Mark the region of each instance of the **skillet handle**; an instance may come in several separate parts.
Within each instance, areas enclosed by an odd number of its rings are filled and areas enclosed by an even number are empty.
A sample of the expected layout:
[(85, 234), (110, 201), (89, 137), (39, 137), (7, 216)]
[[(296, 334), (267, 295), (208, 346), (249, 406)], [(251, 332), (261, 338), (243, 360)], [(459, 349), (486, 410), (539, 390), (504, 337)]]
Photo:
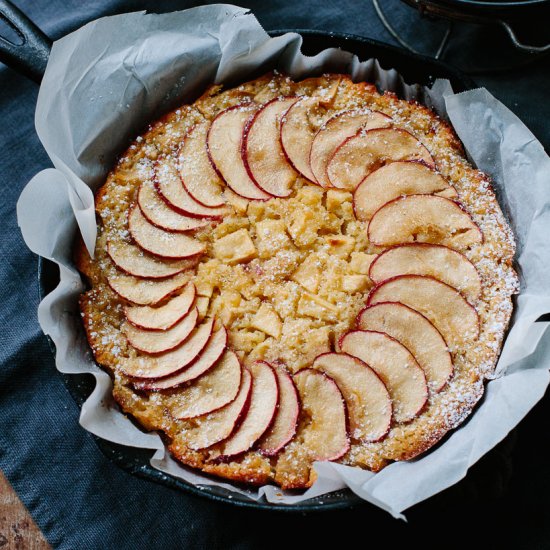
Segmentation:
[(0, 0), (0, 16), (17, 34), (22, 43), (16, 44), (0, 35), (0, 61), (16, 71), (40, 84), (46, 68), (47, 62), (51, 48), (52, 42), (32, 21), (8, 0)]
[(543, 46), (533, 46), (522, 43), (518, 39), (516, 34), (513, 29), (509, 23), (503, 20), (499, 20), (500, 25), (503, 27), (511, 39), (517, 49), (529, 53), (534, 53), (532, 54), (550, 52), (550, 43)]

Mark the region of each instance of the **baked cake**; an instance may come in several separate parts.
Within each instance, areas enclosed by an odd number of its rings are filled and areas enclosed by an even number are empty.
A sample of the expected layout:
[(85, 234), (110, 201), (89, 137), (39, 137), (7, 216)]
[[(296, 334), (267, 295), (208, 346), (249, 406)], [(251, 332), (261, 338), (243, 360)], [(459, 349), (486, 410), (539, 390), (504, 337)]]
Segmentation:
[(515, 242), (486, 176), (471, 166), (453, 129), (426, 107), (342, 75), (326, 75), (297, 82), (276, 72), (228, 90), (215, 85), (191, 105), (182, 106), (148, 128), (124, 153), (96, 195), (98, 236), (93, 260), (80, 242), (76, 247), (76, 263), (90, 285), (79, 301), (84, 325), (96, 362), (112, 375), (114, 399), (145, 429), (159, 431), (172, 455), (186, 465), (226, 479), (255, 484), (275, 483), (284, 488), (306, 488), (314, 482), (313, 461), (325, 459), (378, 472), (390, 462), (411, 459), (426, 451), (468, 416), (484, 392), (484, 381), (492, 374), (512, 311), (512, 296), (519, 286), (512, 266)]

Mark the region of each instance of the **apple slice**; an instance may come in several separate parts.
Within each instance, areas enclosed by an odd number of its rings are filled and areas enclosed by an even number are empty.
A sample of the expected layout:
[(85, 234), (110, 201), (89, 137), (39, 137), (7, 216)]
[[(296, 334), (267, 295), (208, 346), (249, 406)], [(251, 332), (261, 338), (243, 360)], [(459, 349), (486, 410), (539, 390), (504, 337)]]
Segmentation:
[(479, 318), (477, 312), (458, 291), (446, 284), (431, 277), (418, 275), (401, 275), (385, 281), (374, 287), (369, 294), (367, 305), (390, 301), (403, 303), (425, 316), (439, 331), (452, 352), (467, 344), (474, 343), (479, 335)]
[(481, 293), (481, 280), (478, 272), (474, 265), (462, 254), (445, 246), (420, 243), (412, 243), (394, 247), (385, 251), (374, 260), (370, 266), (369, 275), (373, 282), (378, 283), (395, 276), (407, 274), (428, 275), (444, 282), (460, 291), (471, 303), (476, 303)]
[(353, 136), (346, 139), (334, 152), (327, 166), (327, 175), (332, 186), (354, 191), (365, 177), (375, 169), (391, 161), (408, 160), (420, 160), (425, 162), (428, 166), (435, 167), (434, 161), (429, 151), (419, 140), (406, 130), (395, 128), (377, 128), (365, 131), (361, 129)]
[(269, 200), (271, 196), (260, 188), (249, 176), (242, 158), (242, 139), (245, 127), (249, 119), (259, 107), (254, 104), (248, 103), (231, 107), (218, 114), (212, 122), (207, 137), (207, 151), (212, 165), (218, 174), (233, 191), (244, 198), (252, 200)]
[(355, 214), (358, 220), (369, 221), (377, 210), (385, 204), (401, 196), (417, 194), (436, 194), (450, 198), (457, 198), (457, 192), (442, 176), (431, 167), (427, 166), (421, 161), (395, 161), (380, 167), (369, 174), (359, 185), (355, 191), (353, 201)]
[(380, 246), (389, 246), (411, 242), (420, 242), (444, 245), (454, 249), (465, 250), (475, 244), (483, 242), (483, 235), (478, 227), (471, 218), (456, 202), (439, 196), (427, 195), (407, 195), (393, 200), (381, 207), (373, 216), (369, 223), (368, 230), (368, 236), (371, 243)]
[(126, 317), (129, 322), (136, 327), (141, 329), (163, 331), (171, 328), (188, 314), (195, 300), (196, 294), (196, 289), (194, 283), (188, 283), (184, 288), (180, 294), (174, 297), (164, 305), (159, 307), (141, 306), (124, 306), (124, 312)]
[(168, 231), (183, 232), (197, 229), (205, 226), (210, 223), (208, 219), (203, 219), (195, 218), (183, 215), (170, 208), (157, 192), (152, 181), (144, 181), (140, 186), (138, 193), (137, 202), (142, 213), (151, 224)]
[(151, 306), (158, 304), (169, 297), (184, 286), (189, 280), (188, 272), (184, 272), (167, 279), (157, 280), (147, 280), (138, 278), (131, 275), (117, 274), (108, 277), (108, 283), (112, 290), (122, 298), (133, 304)]
[(377, 111), (371, 111), (367, 109), (354, 109), (338, 113), (327, 120), (317, 133), (314, 138), (309, 155), (309, 163), (316, 182), (324, 187), (330, 187), (331, 184), (327, 174), (327, 165), (337, 147), (347, 139), (357, 133), (360, 129), (369, 130), (375, 128), (387, 127), (392, 123), (391, 118)]
[(239, 424), (249, 407), (252, 387), (252, 377), (248, 369), (243, 367), (240, 387), (236, 397), (233, 401), (224, 407), (200, 418), (195, 419), (196, 425), (186, 432), (186, 443), (191, 450), (200, 450), (208, 448), (229, 438)]
[(220, 409), (234, 400), (238, 393), (241, 381), (242, 367), (235, 353), (231, 351), (226, 351), (218, 363), (204, 375), (197, 379), (190, 385), (179, 390), (175, 395), (177, 405), (172, 408), (171, 412), (175, 419), (186, 419), (204, 415)]
[(209, 319), (201, 325), (187, 338), (183, 344), (172, 350), (160, 355), (143, 355), (133, 358), (124, 359), (120, 363), (120, 369), (127, 375), (136, 378), (146, 379), (167, 377), (176, 373), (182, 370), (193, 362), (200, 354), (207, 344), (212, 334), (214, 322), (214, 319)]
[(297, 391), (291, 377), (281, 365), (274, 367), (278, 382), (279, 394), (279, 403), (273, 423), (259, 443), (258, 448), (265, 456), (276, 456), (292, 439), (296, 432), (297, 424), (300, 408)]
[(298, 430), (297, 438), (312, 461), (328, 461), (340, 459), (351, 448), (348, 434), (346, 405), (342, 394), (334, 380), (325, 374), (310, 368), (305, 368), (295, 374), (293, 378), (300, 397), (303, 415), (309, 421)]
[(222, 207), (225, 203), (223, 195), (224, 184), (212, 166), (209, 159), (206, 146), (207, 137), (211, 122), (204, 121), (192, 127), (187, 133), (178, 153), (178, 160), (181, 179), (184, 186), (191, 197), (203, 205), (210, 208)]
[(318, 106), (321, 100), (321, 97), (303, 97), (293, 103), (282, 117), (280, 132), (280, 141), (285, 155), (289, 163), (304, 177), (312, 182), (317, 182), (310, 167), (309, 158), (310, 151), (316, 132), (316, 130), (310, 122), (310, 112)]
[(197, 262), (193, 260), (174, 260), (162, 261), (145, 253), (138, 247), (122, 241), (118, 242), (111, 241), (107, 243), (107, 252), (114, 264), (121, 270), (131, 275), (142, 278), (155, 279), (163, 279), (177, 274), (187, 270), (195, 266)]
[(326, 353), (317, 357), (314, 361), (312, 367), (330, 376), (337, 384), (346, 402), (349, 419), (351, 436), (364, 443), (379, 441), (385, 437), (389, 431), (392, 417), (392, 405), (389, 393), (385, 385), (375, 371), (362, 361), (345, 353)]
[(185, 383), (196, 379), (209, 371), (220, 359), (226, 349), (228, 336), (224, 326), (211, 335), (206, 345), (192, 364), (183, 370), (173, 375), (156, 380), (152, 380), (138, 381), (133, 383), (135, 388), (148, 390), (163, 390), (177, 387)]
[(342, 351), (360, 359), (369, 365), (378, 375), (386, 386), (393, 403), (393, 415), (395, 422), (400, 423), (409, 422), (419, 415), (427, 402), (428, 390), (424, 373), (414, 357), (407, 348), (386, 333), (371, 331), (350, 331), (340, 339), (340, 347)]
[(181, 214), (191, 217), (200, 218), (218, 218), (222, 216), (226, 213), (225, 207), (207, 207), (195, 200), (188, 192), (183, 184), (178, 170), (174, 162), (166, 158), (157, 161), (155, 165), (154, 177), (156, 189), (161, 198), (166, 202), (168, 206)]
[(188, 258), (200, 254), (205, 251), (205, 246), (197, 240), (185, 234), (169, 232), (163, 230), (149, 223), (142, 213), (138, 206), (134, 205), (129, 212), (128, 221), (129, 233), (140, 248), (158, 257), (169, 259), (181, 259)]
[(426, 375), (429, 387), (435, 392), (439, 392), (446, 384), (453, 374), (453, 363), (446, 343), (441, 334), (429, 320), (417, 311), (403, 304), (396, 302), (381, 302), (363, 309), (357, 317), (357, 329), (383, 332), (394, 338), (402, 344), (411, 352)]
[(278, 197), (286, 197), (291, 193), (293, 185), (297, 178), (297, 174), (293, 167), (288, 163), (281, 145), (280, 138), (281, 116), (299, 99), (295, 97), (280, 97), (272, 100), (259, 109), (247, 123), (243, 131), (242, 146), (242, 158), (249, 177), (264, 191), (270, 195)]
[(177, 347), (184, 342), (196, 326), (198, 318), (198, 311), (194, 307), (182, 320), (171, 328), (165, 331), (152, 331), (139, 329), (127, 322), (123, 323), (121, 330), (125, 335), (130, 345), (139, 351), (149, 354), (157, 354), (169, 351)]
[(222, 443), (221, 447), (212, 453), (212, 457), (219, 461), (225, 461), (248, 450), (258, 441), (271, 425), (278, 403), (279, 394), (277, 378), (273, 369), (268, 363), (261, 361), (253, 363), (250, 367), (253, 381), (249, 408), (239, 427), (229, 438)]

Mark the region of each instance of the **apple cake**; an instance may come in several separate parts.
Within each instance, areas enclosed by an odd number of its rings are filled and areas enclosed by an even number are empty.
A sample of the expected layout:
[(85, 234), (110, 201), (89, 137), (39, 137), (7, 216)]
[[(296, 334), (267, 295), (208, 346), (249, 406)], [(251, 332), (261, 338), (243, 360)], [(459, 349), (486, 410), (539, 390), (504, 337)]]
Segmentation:
[(79, 301), (84, 327), (97, 363), (112, 375), (114, 399), (142, 428), (159, 432), (172, 455), (184, 464), (222, 478), (254, 484), (276, 483), (283, 488), (306, 488), (315, 481), (314, 462), (328, 460), (377, 472), (390, 462), (416, 458), (465, 420), (483, 394), (485, 381), (494, 370), (519, 284), (513, 268), (514, 240), (486, 176), (471, 166), (453, 129), (427, 107), (341, 75), (331, 74), (296, 82), (277, 72), (233, 88), (211, 87), (199, 99), (164, 116), (129, 146), (96, 194), (98, 234), (93, 260), (80, 241), (75, 248), (76, 264), (89, 285)]

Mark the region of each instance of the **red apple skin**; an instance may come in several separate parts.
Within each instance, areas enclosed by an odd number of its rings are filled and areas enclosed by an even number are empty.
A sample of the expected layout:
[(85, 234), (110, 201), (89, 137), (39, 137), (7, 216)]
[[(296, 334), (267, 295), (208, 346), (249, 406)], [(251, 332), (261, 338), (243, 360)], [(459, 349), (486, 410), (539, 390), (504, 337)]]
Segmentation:
[[(341, 392), (333, 378), (324, 373), (325, 372), (318, 371), (309, 367), (300, 370), (297, 372), (310, 371), (326, 378), (329, 382), (333, 384), (336, 388), (341, 397), (342, 402), (344, 410), (345, 423), (346, 439), (346, 445), (337, 454), (332, 457), (323, 459), (325, 461), (334, 461), (339, 459), (346, 454), (349, 450), (351, 446), (350, 439), (351, 439), (349, 417), (347, 406)], [(302, 410), (302, 404), (300, 401), (300, 410)]]
[[(319, 132), (323, 129), (324, 125), (333, 119), (346, 115), (350, 111), (348, 110), (335, 114), (323, 123), (315, 135), (314, 140)], [(390, 122), (392, 118), (376, 110), (371, 110), (371, 112), (386, 117)], [(310, 170), (312, 165), (312, 150), (310, 150), (309, 158)], [(324, 188), (318, 181), (312, 181), (312, 183), (316, 184)], [(328, 161), (325, 167), (325, 172), (328, 165)], [(330, 157), (329, 160), (330, 163)], [(312, 172), (313, 174), (313, 169)]]
[(293, 107), (299, 103), (301, 98), (297, 102), (292, 105), (285, 111), (281, 117), (282, 121), (279, 132), (279, 139), (281, 144), (281, 148), (287, 162), (300, 176), (300, 177), (311, 183), (316, 185), (320, 185), (317, 181), (313, 181), (301, 172), (294, 164), (287, 153), (285, 148), (283, 144), (282, 136), (283, 128), (285, 124), (285, 118)]
[[(432, 196), (454, 204), (457, 207), (469, 218), (472, 223), (477, 229), (481, 237), (480, 244), (483, 244), (484, 240), (484, 235), (480, 228), (474, 221), (471, 216), (459, 202), (449, 199), (435, 195), (430, 195), (415, 194), (411, 195), (406, 195), (406, 197), (427, 197)], [(378, 212), (388, 205), (394, 203), (398, 201), (403, 200), (404, 196), (401, 196), (396, 198), (389, 201), (380, 207), (373, 215), (368, 225), (367, 230), (367, 235), (370, 241), (370, 222), (374, 219)], [(400, 246), (400, 244), (392, 245), (393, 246)], [(432, 244), (430, 243), (419, 243), (422, 244)], [(408, 243), (402, 243), (405, 244), (410, 244)]]
[[(178, 366), (172, 371), (166, 374), (159, 376), (152, 376), (142, 377), (129, 374), (124, 371), (125, 376), (132, 380), (141, 382), (145, 382), (149, 380), (162, 380), (175, 375), (179, 373), (190, 366), (196, 359), (206, 346), (208, 342), (212, 336), (213, 330), (213, 323), (210, 328), (210, 332), (207, 338), (206, 342), (197, 354), (187, 363), (183, 366)], [(194, 335), (192, 333), (184, 342), (172, 350), (177, 349), (177, 347), (184, 346), (189, 339)], [(152, 354), (147, 354), (153, 357), (156, 356)], [(156, 355), (162, 355), (161, 353)]]
[(425, 275), (420, 275), (408, 274), (406, 275), (399, 275), (385, 280), (375, 285), (370, 291), (366, 301), (366, 306), (372, 305), (372, 299), (376, 292), (378, 288), (392, 281), (402, 279), (407, 279), (417, 277), (421, 277), (433, 280), (448, 287), (459, 294), (464, 300), (469, 307), (476, 313), (477, 321), (477, 328), (479, 333), (480, 327), (480, 323), (479, 316), (475, 307), (471, 305), (461, 292), (449, 285), (433, 277)]
[[(193, 366), (193, 364), (197, 362), (208, 346), (214, 332), (212, 332), (205, 346), (193, 360), (190, 364), (186, 365), (184, 369), (174, 374), (166, 376), (167, 377), (148, 379), (136, 379), (134, 386), (137, 389), (159, 392), (169, 392), (188, 382), (195, 380), (206, 374), (215, 367), (225, 352), (227, 347), (223, 348), (217, 357), (208, 368), (195, 378), (186, 381), (166, 388), (159, 388), (155, 386), (155, 383), (177, 375)], [(241, 379), (242, 377), (242, 369), (244, 368), (241, 363)], [(226, 346), (227, 344), (227, 332), (226, 334)]]
[[(380, 331), (370, 330), (356, 329), (343, 334), (338, 340), (338, 344), (340, 348), (343, 340), (346, 335), (355, 332), (362, 332), (373, 333), (382, 335), (390, 340), (395, 342), (407, 350), (414, 360), (423, 376), (426, 387), (426, 396), (425, 400), (420, 408), (416, 412), (414, 417), (406, 422), (410, 422), (417, 418), (425, 411), (429, 401), (428, 396), (428, 388), (424, 373), (413, 354), (400, 342), (396, 339), (386, 333)], [(392, 418), (393, 421), (393, 415)]]
[[(222, 111), (216, 115), (213, 120), (208, 131), (206, 143), (207, 154), (211, 165), (219, 177), (224, 183), (230, 187), (225, 179), (214, 163), (209, 146), (209, 140), (211, 128), (218, 117), (227, 111), (236, 109), (241, 108), (245, 106), (249, 106), (251, 104), (241, 104), (243, 103), (230, 107)], [(270, 194), (268, 197), (259, 199), (249, 199), (246, 197), (242, 197), (248, 200), (253, 200), (266, 201), (273, 197)], [(250, 179), (258, 189), (263, 192), (267, 194), (265, 191), (258, 186), (253, 178)], [(255, 116), (258, 111), (251, 112), (251, 116), (245, 127), (246, 128), (250, 122), (250, 119)], [(248, 174), (248, 167), (245, 162), (245, 167)], [(241, 142), (241, 156), (242, 154), (242, 140)], [(234, 189), (233, 191), (238, 194)]]
[[(367, 178), (381, 168), (382, 168), (382, 165), (368, 174), (364, 178), (353, 192), (352, 205), (355, 217), (358, 219), (356, 208), (356, 203), (355, 196), (359, 188), (363, 182)], [(424, 166), (430, 169), (434, 170), (435, 168), (434, 166), (430, 165), (421, 159), (410, 159), (412, 160), (394, 161), (397, 162), (402, 162), (400, 163), (406, 162), (419, 164)], [(388, 203), (383, 203), (386, 204)]]
[[(336, 353), (349, 356), (365, 364), (366, 367), (369, 367), (374, 375), (385, 385), (375, 370), (371, 368), (365, 363), (360, 359), (341, 351), (339, 352), (327, 352), (320, 355), (317, 357), (321, 357), (325, 355), (330, 355)], [(393, 412), (389, 419), (389, 421), (385, 433), (378, 438), (367, 443), (374, 443), (379, 442), (386, 438), (391, 428), (391, 424), (393, 416)], [(351, 433), (348, 410), (347, 406), (344, 398), (344, 405), (346, 409), (346, 430), (348, 435), (348, 439), (352, 438), (351, 437)], [(338, 341), (338, 345), (340, 348), (340, 343), (343, 338), (346, 334), (342, 334)], [(329, 376), (324, 373), (326, 377)]]
[[(329, 166), (337, 153), (345, 144), (356, 137), (356, 136), (364, 130), (360, 129), (356, 134), (347, 138), (335, 149), (330, 158), (327, 164), (327, 171)], [(431, 163), (424, 162), (428, 167), (436, 169), (436, 164), (431, 154), (424, 144), (421, 145), (432, 159)], [(364, 132), (366, 133), (376, 132), (388, 130), (390, 128), (373, 128)], [(412, 133), (406, 130), (399, 128), (394, 128), (394, 130), (404, 132), (409, 134), (415, 139), (421, 143)], [(376, 170), (379, 166), (364, 176), (366, 177)], [(361, 183), (360, 181), (358, 185)]]
[[(191, 198), (197, 202), (197, 203), (206, 208), (216, 208), (223, 207), (225, 203), (222, 202), (216, 206), (212, 206), (205, 204), (197, 198), (191, 193), (182, 176), (180, 174), (180, 177), (182, 184)], [(193, 132), (198, 124), (195, 124), (188, 130), (184, 139), (185, 141), (185, 137)], [(207, 155), (211, 166), (212, 166), (210, 155), (208, 153), (208, 146), (206, 140), (205, 147), (207, 151)], [(177, 152), (177, 157), (179, 158), (181, 150), (183, 146), (183, 142), (179, 148)], [(218, 177), (219, 175), (218, 171), (214, 168)], [(219, 177), (224, 181), (223, 178)]]
[[(278, 196), (271, 193), (262, 187), (255, 178), (249, 164), (246, 151), (247, 147), (248, 135), (252, 126), (261, 112), (262, 112), (264, 108), (273, 103), (285, 99), (289, 99), (289, 97), (276, 97), (265, 104), (252, 115), (247, 122), (243, 130), (243, 136), (241, 142), (241, 157), (249, 177), (258, 188), (272, 197), (279, 198), (285, 198), (285, 196)], [(295, 169), (293, 165), (289, 161), (283, 147), (281, 145), (286, 161)], [(284, 116), (288, 110), (281, 116)], [(296, 104), (294, 103), (289, 109)], [(299, 175), (301, 173), (296, 170)], [(280, 129), (279, 131), (279, 137), (280, 135)]]
[[(222, 216), (217, 214), (209, 215), (198, 214), (193, 212), (184, 210), (174, 205), (166, 198), (162, 192), (158, 181), (156, 175), (152, 177), (155, 189), (159, 197), (164, 201), (166, 205), (174, 211), (184, 216), (200, 219), (204, 219), (206, 218), (216, 220), (222, 219)], [(202, 208), (204, 208), (202, 205), (198, 205)]]
[[(459, 251), (449, 247), (445, 245), (434, 244), (428, 243), (422, 243), (417, 242), (413, 243), (407, 243), (395, 245), (388, 247), (375, 258), (371, 264), (369, 268), (369, 277), (371, 277), (371, 272), (373, 269), (373, 267), (380, 258), (382, 256), (392, 249), (406, 247), (412, 248), (413, 247), (423, 248), (430, 247), (434, 247), (446, 249), (463, 257), (465, 261), (472, 265), (481, 281), (481, 278), (479, 272), (475, 266), (464, 254)], [(371, 278), (374, 281), (375, 280)]]
[[(291, 383), (296, 400), (298, 404), (296, 414), (294, 420), (294, 428), (292, 432), (289, 436), (287, 441), (276, 449), (274, 449), (270, 452), (262, 450), (259, 450), (261, 454), (267, 457), (274, 457), (278, 455), (292, 440), (295, 436), (297, 431), (298, 421), (301, 409), (301, 402), (300, 397), (293, 380), (285, 369), (285, 375)], [(265, 433), (267, 433), (271, 427), (275, 420), (276, 414), (274, 414), (272, 421)]]
[[(147, 276), (139, 275), (130, 271), (130, 270), (117, 263), (109, 251), (110, 241), (107, 245), (107, 254), (117, 269), (126, 274), (135, 277), (139, 279), (154, 280), (158, 281), (165, 280), (180, 274), (188, 269), (190, 269), (186, 267), (182, 268), (175, 272), (167, 275), (153, 276), (149, 275)], [(158, 257), (148, 252), (146, 253), (156, 257)], [(190, 260), (194, 259), (190, 256)]]
[[(277, 397), (277, 404), (273, 409), (270, 420), (265, 429), (249, 448), (241, 450), (240, 452), (229, 455), (220, 455), (212, 460), (213, 463), (225, 463), (237, 460), (254, 447), (265, 433), (269, 430), (272, 425), (274, 420), (279, 398), (279, 388), (277, 376), (272, 366), (268, 363), (264, 361), (256, 361), (265, 365), (270, 368), (273, 374), (276, 385)], [(217, 443), (217, 445), (226, 441), (231, 437), (242, 424), (248, 413), (252, 399), (254, 381), (254, 377), (252, 375), (252, 382), (246, 405), (243, 409), (230, 435), (222, 441)]]
[[(234, 423), (230, 433), (223, 439), (209, 446), (198, 450), (206, 450), (216, 445), (224, 443), (228, 439), (233, 435), (235, 431), (239, 428), (247, 414), (250, 406), (251, 397), (252, 393), (252, 380), (247, 395), (246, 400)], [(242, 365), (241, 384), (244, 377), (244, 370), (248, 370)], [(222, 462), (218, 456), (217, 458), (210, 462), (217, 463)], [(252, 376), (249, 372), (248, 375)], [(225, 406), (231, 405), (230, 403)]]
[(199, 229), (201, 229), (207, 225), (212, 221), (218, 220), (215, 218), (205, 218), (183, 214), (170, 205), (159, 191), (158, 185), (154, 182), (153, 184), (154, 190), (162, 202), (170, 208), (170, 209), (184, 217), (204, 220), (204, 225), (201, 225), (197, 228), (180, 230), (172, 229), (161, 226), (151, 220), (141, 207), (139, 201), (139, 190), (138, 193), (138, 197), (136, 198), (136, 202), (141, 211), (142, 215), (146, 218), (149, 223), (157, 228), (170, 233), (182, 233), (191, 234)]
[(160, 333), (164, 331), (173, 328), (177, 324), (195, 307), (196, 303), (196, 288), (194, 284), (192, 285), (195, 289), (194, 293), (194, 297), (187, 311), (181, 311), (179, 318), (169, 326), (162, 329), (146, 327), (139, 324), (131, 321), (126, 315), (127, 305), (125, 305), (123, 309), (124, 311), (126, 320), (132, 325), (139, 329), (143, 330), (147, 330), (153, 332), (158, 332)]

